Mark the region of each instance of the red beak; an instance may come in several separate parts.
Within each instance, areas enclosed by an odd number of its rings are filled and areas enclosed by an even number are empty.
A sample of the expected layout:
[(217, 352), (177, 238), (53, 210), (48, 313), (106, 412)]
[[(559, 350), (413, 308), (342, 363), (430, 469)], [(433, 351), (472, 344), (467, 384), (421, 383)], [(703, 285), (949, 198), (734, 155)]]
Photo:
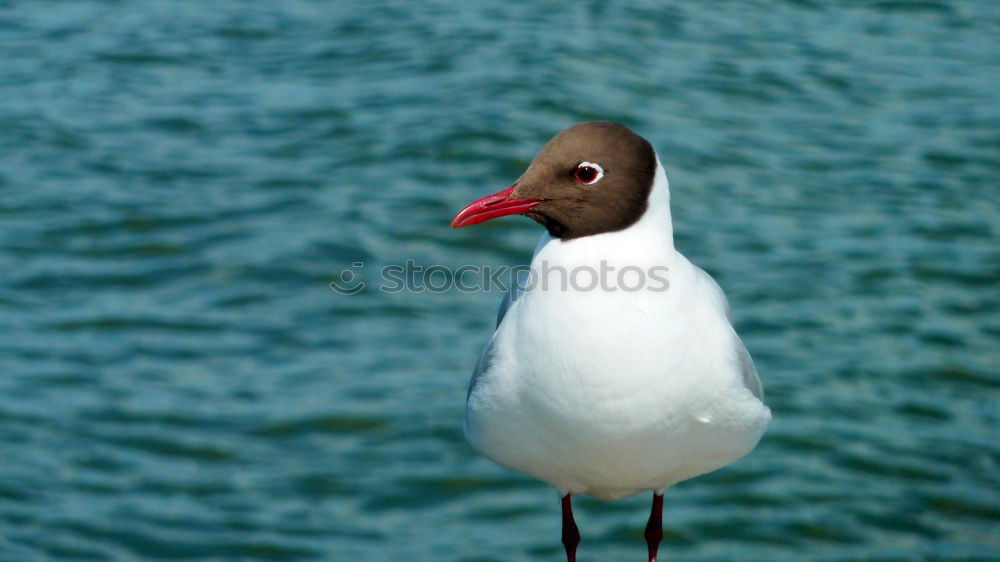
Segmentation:
[(451, 227), (456, 228), (478, 224), (501, 216), (525, 213), (542, 201), (538, 199), (512, 199), (511, 195), (516, 186), (511, 187), (473, 202), (462, 209), (452, 221)]

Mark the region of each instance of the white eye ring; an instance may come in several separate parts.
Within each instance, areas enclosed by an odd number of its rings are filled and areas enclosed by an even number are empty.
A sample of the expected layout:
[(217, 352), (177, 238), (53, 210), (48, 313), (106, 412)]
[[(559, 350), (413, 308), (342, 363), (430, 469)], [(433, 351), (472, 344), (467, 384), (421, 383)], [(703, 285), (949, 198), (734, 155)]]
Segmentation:
[[(605, 173), (602, 167), (598, 164), (585, 161), (577, 165), (573, 174), (576, 179), (585, 185), (593, 185), (602, 179)], [(589, 174), (581, 176), (581, 171), (588, 168), (597, 172), (596, 175), (588, 181)]]

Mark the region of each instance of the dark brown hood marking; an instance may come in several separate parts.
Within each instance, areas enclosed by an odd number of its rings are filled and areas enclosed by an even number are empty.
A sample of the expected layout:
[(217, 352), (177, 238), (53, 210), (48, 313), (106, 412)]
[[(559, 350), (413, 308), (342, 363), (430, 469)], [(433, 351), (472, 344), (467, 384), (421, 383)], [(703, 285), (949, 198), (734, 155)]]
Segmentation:
[[(656, 171), (656, 158), (652, 146), (644, 139), (626, 127), (612, 122), (598, 121), (577, 124), (559, 133), (541, 149), (523, 175), (517, 181), (513, 197), (540, 199), (544, 201), (525, 214), (544, 226), (552, 236), (566, 240), (597, 234), (622, 230), (636, 223), (646, 210)], [(592, 162), (603, 168), (604, 177), (590, 185), (586, 185), (573, 175), (581, 162)]]

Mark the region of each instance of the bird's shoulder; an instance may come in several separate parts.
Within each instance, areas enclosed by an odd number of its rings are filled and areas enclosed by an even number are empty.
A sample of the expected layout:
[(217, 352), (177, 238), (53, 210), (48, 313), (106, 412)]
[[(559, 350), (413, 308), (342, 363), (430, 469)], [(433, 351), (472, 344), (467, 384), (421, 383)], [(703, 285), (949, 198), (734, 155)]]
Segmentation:
[[(514, 272), (511, 282), (511, 287), (501, 301), (498, 311), (496, 323), (496, 328), (498, 328), (509, 311), (514, 304), (524, 293), (530, 282), (531, 274), (528, 269), (518, 268)], [(554, 240), (548, 233), (542, 235), (533, 252), (532, 262), (544, 246)]]
[(745, 345), (732, 326), (732, 315), (729, 301), (721, 287), (710, 274), (685, 259), (690, 266), (695, 279), (710, 305), (715, 308), (717, 312), (723, 314), (728, 324), (732, 339), (731, 345), (735, 355), (737, 368), (744, 385), (758, 400), (763, 401), (763, 395), (762, 384), (752, 359)]
[(705, 301), (716, 310), (722, 313), (728, 321), (732, 320), (730, 305), (727, 297), (721, 287), (710, 274), (705, 271), (682, 256), (683, 262), (687, 267), (689, 267), (695, 282), (702, 293), (706, 298)]

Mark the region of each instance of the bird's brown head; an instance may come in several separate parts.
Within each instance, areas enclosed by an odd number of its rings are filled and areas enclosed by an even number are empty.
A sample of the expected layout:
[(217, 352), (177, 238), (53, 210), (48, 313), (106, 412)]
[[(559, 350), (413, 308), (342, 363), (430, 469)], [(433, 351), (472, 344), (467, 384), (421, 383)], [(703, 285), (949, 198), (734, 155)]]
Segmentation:
[(471, 203), (459, 212), (452, 223), (453, 228), (477, 224), (508, 214), (523, 214), (542, 224), (552, 236), (565, 240), (624, 229), (637, 222), (645, 211), (656, 172), (656, 157), (652, 146), (644, 139), (626, 127), (612, 122), (598, 121), (581, 123), (565, 129), (550, 140), (538, 153), (522, 176), (509, 188)]

